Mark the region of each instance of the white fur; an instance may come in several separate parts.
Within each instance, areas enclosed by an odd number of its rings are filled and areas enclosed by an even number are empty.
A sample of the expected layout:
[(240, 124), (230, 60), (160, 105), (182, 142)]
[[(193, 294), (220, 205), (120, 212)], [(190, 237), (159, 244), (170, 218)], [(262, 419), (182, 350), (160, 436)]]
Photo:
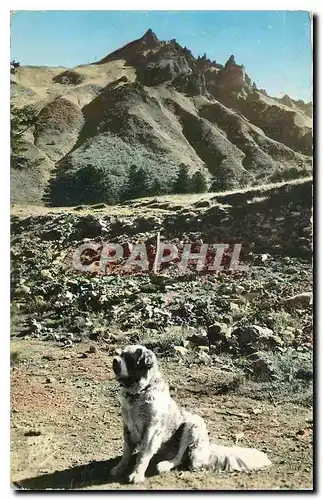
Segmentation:
[(120, 363), (121, 368), (120, 373), (120, 377), (124, 377), (124, 378), (128, 377), (128, 372), (126, 364), (124, 360), (124, 359), (119, 356), (119, 357), (114, 358), (117, 359)]
[(210, 468), (215, 471), (247, 471), (260, 469), (271, 464), (271, 462), (266, 454), (254, 448), (245, 448), (236, 446), (230, 447), (223, 446), (212, 444), (210, 452)]

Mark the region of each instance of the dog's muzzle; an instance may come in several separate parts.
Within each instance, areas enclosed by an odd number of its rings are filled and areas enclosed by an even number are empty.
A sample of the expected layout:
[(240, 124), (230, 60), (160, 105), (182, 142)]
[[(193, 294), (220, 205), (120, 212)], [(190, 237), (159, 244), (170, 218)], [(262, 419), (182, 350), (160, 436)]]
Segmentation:
[(114, 358), (113, 360), (112, 367), (115, 374), (117, 376), (121, 374), (121, 360), (117, 358)]

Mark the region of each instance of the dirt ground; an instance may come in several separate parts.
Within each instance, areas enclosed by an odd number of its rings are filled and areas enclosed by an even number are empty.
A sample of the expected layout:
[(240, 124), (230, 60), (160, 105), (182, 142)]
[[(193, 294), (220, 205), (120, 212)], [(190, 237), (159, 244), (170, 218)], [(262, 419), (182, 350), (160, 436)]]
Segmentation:
[(183, 406), (193, 409), (207, 420), (211, 436), (220, 443), (256, 447), (268, 453), (273, 463), (269, 469), (252, 473), (194, 473), (183, 470), (173, 471), (164, 476), (155, 475), (154, 464), (149, 468), (147, 481), (139, 486), (116, 482), (109, 477), (109, 471), (119, 458), (122, 447), (122, 431), (116, 386), (111, 368), (112, 355), (111, 348), (96, 347), (96, 352), (88, 353), (92, 344), (81, 343), (70, 349), (62, 349), (48, 342), (30, 339), (15, 339), (11, 341), (12, 361), (11, 386), (11, 467), (13, 488), (21, 489), (86, 489), (99, 490), (142, 489), (235, 490), (272, 489), (277, 490), (312, 489), (312, 408), (297, 404), (255, 399), (233, 394), (212, 394), (212, 380), (222, 375), (220, 371), (206, 366), (191, 369), (174, 362), (161, 363), (163, 370), (168, 378), (173, 395)]

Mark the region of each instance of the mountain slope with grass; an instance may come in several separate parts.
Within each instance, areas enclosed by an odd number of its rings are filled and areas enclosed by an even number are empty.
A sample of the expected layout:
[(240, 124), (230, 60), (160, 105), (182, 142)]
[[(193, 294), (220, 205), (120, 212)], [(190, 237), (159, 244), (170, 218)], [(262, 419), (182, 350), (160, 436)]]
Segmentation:
[(225, 190), (271, 182), (277, 182), (311, 175), (312, 131), (311, 104), (293, 100), (286, 96), (281, 99), (272, 98), (253, 84), (244, 67), (236, 63), (232, 55), (224, 66), (203, 56), (197, 58), (185, 47), (181, 47), (174, 39), (167, 42), (161, 40), (149, 29), (142, 37), (126, 45), (99, 61), (74, 68), (18, 67), (11, 76), (11, 98), (13, 105), (19, 108), (34, 107), (36, 120), (23, 135), (26, 160), (23, 167), (12, 168), (11, 185), (12, 201), (16, 203), (46, 204), (56, 206), (98, 202), (116, 203), (125, 200), (130, 169), (135, 167), (147, 177), (147, 195), (171, 193), (181, 165), (186, 165), (191, 176), (197, 171), (202, 172), (210, 189)]

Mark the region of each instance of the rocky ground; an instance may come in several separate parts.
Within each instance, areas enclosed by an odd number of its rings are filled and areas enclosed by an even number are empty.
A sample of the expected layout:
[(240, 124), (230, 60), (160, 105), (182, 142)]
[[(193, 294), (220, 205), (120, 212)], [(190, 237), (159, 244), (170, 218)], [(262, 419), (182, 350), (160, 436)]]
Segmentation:
[[(186, 200), (144, 200), (111, 210), (103, 204), (97, 207), (38, 211), (14, 206), (12, 217), (12, 312), (11, 316), (12, 478), (16, 488), (119, 489), (133, 486), (110, 482), (109, 470), (121, 450), (121, 425), (111, 362), (116, 349), (130, 343), (143, 343), (155, 351), (170, 382), (173, 394), (183, 405), (194, 409), (206, 419), (214, 440), (256, 446), (268, 452), (274, 464), (270, 469), (252, 474), (224, 474), (173, 472), (166, 477), (156, 477), (152, 465), (151, 476), (142, 488), (183, 489), (312, 489), (312, 415), (313, 353), (311, 235), (311, 191), (307, 182), (221, 198), (209, 195), (185, 204)], [(237, 242), (239, 223), (254, 244), (245, 246), (242, 261), (250, 266), (247, 271), (233, 272), (226, 267), (218, 274), (196, 273), (192, 265), (189, 274), (180, 277), (172, 265), (157, 274), (137, 272), (130, 275), (121, 275), (117, 272), (102, 276), (95, 271), (83, 275), (71, 267), (71, 254), (80, 243), (95, 240), (99, 247), (105, 239), (125, 244), (130, 240), (154, 243), (157, 231), (168, 240), (180, 245), (179, 228), (184, 241), (207, 240), (212, 228), (223, 228), (224, 241)], [(99, 257), (94, 252), (87, 261), (96, 263)], [(241, 223), (237, 222), (238, 212), (243, 213)]]
[[(133, 485), (122, 484), (109, 477), (109, 470), (120, 456), (122, 447), (122, 431), (119, 408), (111, 369), (112, 353), (117, 344), (108, 344), (88, 341), (75, 345), (70, 349), (64, 349), (53, 343), (29, 338), (12, 341), (12, 350), (16, 353), (12, 368), (12, 403), (11, 464), (14, 487), (18, 489), (134, 489)], [(219, 363), (217, 357), (211, 356), (212, 365), (190, 364), (174, 356), (162, 361), (162, 366), (170, 383), (173, 396), (187, 408), (192, 408), (206, 419), (213, 440), (226, 444), (238, 443), (247, 446), (256, 446), (268, 453), (274, 464), (270, 469), (253, 473), (216, 474), (207, 472), (195, 473), (180, 470), (169, 473), (166, 477), (155, 475), (153, 465), (149, 471), (149, 478), (139, 489), (191, 489), (239, 490), (266, 489), (285, 490), (312, 489), (312, 433), (313, 419), (310, 394), (307, 402), (300, 392), (289, 391), (281, 399), (274, 389), (269, 392), (255, 391), (250, 380), (243, 378), (240, 383), (232, 384), (236, 371), (229, 364)]]

